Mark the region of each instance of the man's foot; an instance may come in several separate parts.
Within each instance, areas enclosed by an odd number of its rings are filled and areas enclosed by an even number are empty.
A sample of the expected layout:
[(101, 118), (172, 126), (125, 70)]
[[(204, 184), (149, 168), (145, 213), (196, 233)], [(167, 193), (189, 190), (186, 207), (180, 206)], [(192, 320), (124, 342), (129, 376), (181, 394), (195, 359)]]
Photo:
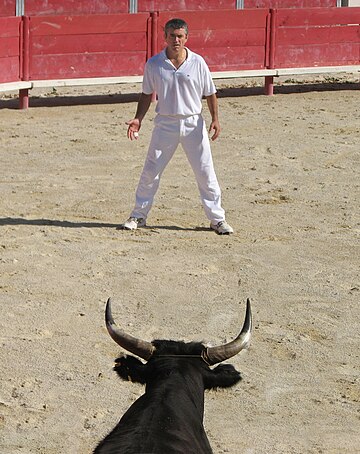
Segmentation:
[(138, 227), (142, 227), (146, 226), (146, 220), (143, 218), (130, 217), (130, 218), (125, 221), (124, 224), (121, 225), (121, 228), (127, 230), (134, 230), (138, 228)]
[(212, 223), (210, 224), (210, 228), (216, 231), (217, 234), (222, 235), (228, 235), (233, 233), (234, 232), (232, 227), (224, 220), (217, 223)]

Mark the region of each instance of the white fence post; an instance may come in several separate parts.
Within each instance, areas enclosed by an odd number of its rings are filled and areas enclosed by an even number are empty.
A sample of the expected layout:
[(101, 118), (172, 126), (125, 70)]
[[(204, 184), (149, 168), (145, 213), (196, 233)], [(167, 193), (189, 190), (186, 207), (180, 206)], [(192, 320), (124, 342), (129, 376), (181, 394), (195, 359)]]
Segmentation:
[(137, 0), (129, 0), (129, 13), (132, 14), (137, 13), (138, 11), (138, 4)]
[(16, 16), (21, 16), (25, 15), (25, 6), (24, 4), (25, 0), (16, 0)]

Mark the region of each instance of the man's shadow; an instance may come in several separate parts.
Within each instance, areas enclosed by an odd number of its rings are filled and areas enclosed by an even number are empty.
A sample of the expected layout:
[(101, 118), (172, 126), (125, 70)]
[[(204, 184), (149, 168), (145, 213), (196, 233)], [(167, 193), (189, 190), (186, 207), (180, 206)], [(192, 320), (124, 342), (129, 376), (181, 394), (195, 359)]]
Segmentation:
[[(6, 217), (4, 218), (0, 218), (0, 226), (13, 225), (45, 226), (52, 226), (66, 228), (114, 228), (112, 229), (127, 231), (122, 226), (122, 224), (117, 224), (101, 222), (79, 222), (62, 220), (44, 219), (36, 219), (16, 218)], [(141, 229), (150, 230), (162, 230), (185, 231), (209, 231), (211, 228), (199, 227), (189, 228), (172, 225), (147, 225), (146, 227), (142, 227)]]

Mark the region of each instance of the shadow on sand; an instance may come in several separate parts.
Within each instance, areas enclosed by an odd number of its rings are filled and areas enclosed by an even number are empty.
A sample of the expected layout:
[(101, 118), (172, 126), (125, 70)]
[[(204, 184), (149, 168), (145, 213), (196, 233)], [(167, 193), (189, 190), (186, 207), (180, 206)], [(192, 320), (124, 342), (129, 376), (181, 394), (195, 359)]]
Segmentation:
[[(139, 93), (130, 93), (126, 94), (121, 94), (66, 96), (52, 95), (39, 97), (30, 95), (29, 104), (30, 108), (39, 107), (51, 107), (74, 106), (104, 104), (116, 104), (137, 102), (139, 98)], [(277, 85), (274, 88), (274, 94), (284, 94), (299, 93), (350, 90), (360, 90), (360, 83), (354, 82), (333, 83), (324, 83)], [(218, 90), (218, 98), (230, 97), (257, 96), (264, 95), (264, 86), (257, 87), (231, 87)], [(0, 108), (15, 109), (19, 109), (19, 99), (17, 98), (0, 99)]]
[[(0, 226), (14, 225), (43, 226), (52, 226), (64, 228), (112, 228), (118, 230), (124, 230), (121, 224), (117, 224), (100, 222), (78, 222), (62, 220), (42, 219), (37, 219), (15, 218), (6, 217), (4, 218), (0, 218)], [(211, 228), (200, 227), (188, 228), (172, 225), (147, 225), (146, 227), (142, 227), (141, 229), (150, 230), (161, 230), (184, 231), (211, 231)]]

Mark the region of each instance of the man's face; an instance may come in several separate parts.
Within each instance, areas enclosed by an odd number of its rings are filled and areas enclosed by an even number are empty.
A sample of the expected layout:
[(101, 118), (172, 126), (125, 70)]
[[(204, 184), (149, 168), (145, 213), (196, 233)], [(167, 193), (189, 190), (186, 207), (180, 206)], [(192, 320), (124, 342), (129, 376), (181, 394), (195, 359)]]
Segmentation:
[(180, 29), (176, 29), (170, 28), (165, 36), (165, 39), (168, 47), (172, 50), (176, 52), (177, 52), (181, 51), (184, 47), (186, 42), (187, 42), (187, 35), (185, 29), (181, 28)]

